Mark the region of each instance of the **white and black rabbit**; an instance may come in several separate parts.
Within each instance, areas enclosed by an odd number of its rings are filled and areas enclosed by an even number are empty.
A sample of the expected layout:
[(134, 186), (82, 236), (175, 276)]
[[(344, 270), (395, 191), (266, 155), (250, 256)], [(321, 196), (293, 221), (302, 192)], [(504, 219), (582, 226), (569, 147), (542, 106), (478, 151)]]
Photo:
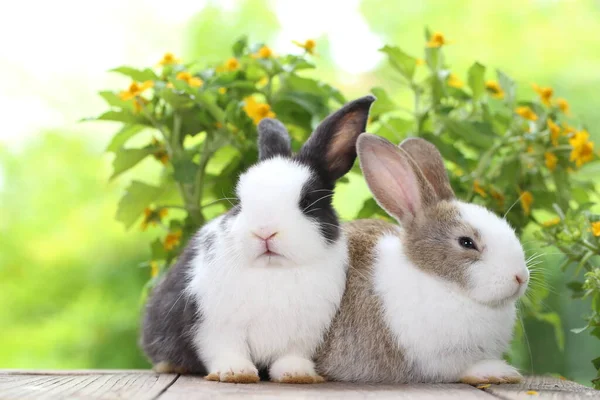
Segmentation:
[(367, 96), (349, 103), (325, 119), (316, 129), (297, 154), (292, 155), (289, 136), (284, 126), (274, 119), (263, 119), (258, 126), (259, 162), (240, 176), (236, 189), (239, 203), (227, 213), (206, 224), (192, 239), (176, 264), (154, 290), (147, 305), (143, 325), (142, 346), (157, 370), (202, 374), (214, 381), (248, 383), (259, 381), (258, 369), (268, 369), (271, 381), (291, 383), (316, 383), (324, 380), (315, 371), (312, 358), (340, 304), (346, 280), (347, 260), (347, 243), (332, 205), (334, 183), (351, 169), (356, 157), (356, 139), (365, 129), (370, 106), (375, 97)]
[(521, 378), (519, 372), (501, 359), (511, 340), (516, 316), (516, 301), (525, 292), (529, 275), (522, 247), (514, 231), (507, 222), (481, 206), (457, 200), (451, 188), (441, 155), (431, 143), (419, 138), (406, 139), (399, 147), (380, 137), (363, 133), (357, 143), (359, 160), (367, 183), (378, 203), (393, 217), (401, 223), (401, 227), (379, 220), (359, 220), (344, 225), (349, 242), (350, 260), (347, 286), (340, 309), (316, 358), (317, 371), (327, 378), (335, 380), (372, 383), (453, 382), (462, 381), (470, 384), (516, 382)]

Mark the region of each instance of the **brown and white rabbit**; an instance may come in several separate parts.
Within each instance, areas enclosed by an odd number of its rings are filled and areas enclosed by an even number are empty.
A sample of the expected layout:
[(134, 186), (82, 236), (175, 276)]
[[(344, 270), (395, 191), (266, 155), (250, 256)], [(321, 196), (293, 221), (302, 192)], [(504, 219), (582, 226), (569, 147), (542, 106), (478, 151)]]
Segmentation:
[(375, 383), (444, 382), (488, 383), (515, 382), (521, 378), (519, 372), (501, 359), (511, 340), (516, 316), (516, 301), (525, 292), (529, 275), (522, 247), (513, 230), (507, 222), (481, 206), (457, 200), (451, 188), (441, 155), (431, 143), (419, 138), (406, 139), (399, 147), (378, 136), (362, 133), (357, 144), (359, 159), (366, 181), (376, 200), (387, 212), (401, 223), (401, 227), (380, 220), (359, 220), (344, 225), (349, 242), (350, 260), (347, 285), (340, 309), (316, 358), (317, 371), (327, 378), (342, 381)]
[(347, 260), (347, 243), (331, 201), (335, 182), (349, 171), (356, 159), (356, 139), (364, 130), (373, 96), (368, 96), (349, 103), (323, 121), (296, 155), (292, 155), (289, 136), (284, 126), (276, 120), (264, 119), (258, 126), (259, 162), (241, 175), (235, 190), (241, 202), (228, 212), (205, 225), (190, 242), (177, 263), (153, 291), (146, 308), (142, 337), (142, 347), (158, 371), (208, 374), (207, 379), (225, 382), (251, 383), (259, 380), (258, 369), (268, 369), (271, 380), (289, 383), (316, 383), (324, 380), (315, 372), (312, 358), (340, 304), (346, 280)]

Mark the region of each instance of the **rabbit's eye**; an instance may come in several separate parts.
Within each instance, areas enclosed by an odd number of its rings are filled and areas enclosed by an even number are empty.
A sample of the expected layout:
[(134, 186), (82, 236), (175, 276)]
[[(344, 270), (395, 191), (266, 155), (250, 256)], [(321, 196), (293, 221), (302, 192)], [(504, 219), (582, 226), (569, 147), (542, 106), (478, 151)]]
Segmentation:
[(461, 247), (462, 247), (466, 249), (470, 249), (477, 250), (477, 247), (474, 241), (474, 240), (469, 237), (460, 237), (458, 240)]

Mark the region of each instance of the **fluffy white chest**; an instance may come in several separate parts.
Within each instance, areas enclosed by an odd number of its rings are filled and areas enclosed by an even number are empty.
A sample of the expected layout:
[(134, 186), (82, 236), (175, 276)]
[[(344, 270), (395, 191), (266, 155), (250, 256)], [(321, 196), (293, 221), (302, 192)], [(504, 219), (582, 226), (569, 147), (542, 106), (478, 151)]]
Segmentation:
[(512, 335), (515, 316), (515, 310), (512, 304), (499, 308), (492, 308), (473, 301), (465, 296), (452, 284), (418, 269), (403, 254), (400, 239), (394, 235), (381, 238), (377, 246), (377, 258), (374, 271), (375, 289), (382, 301), (384, 310), (384, 317), (407, 360), (422, 378), (440, 381), (452, 381), (457, 379), (463, 371), (477, 361), (488, 359), (498, 359), (507, 348)]
[[(312, 264), (289, 267), (252, 267), (240, 264), (236, 257), (228, 253), (224, 246), (216, 245), (216, 255), (210, 259), (200, 256), (195, 261), (189, 290), (196, 298), (202, 315), (199, 336), (214, 337), (214, 332), (221, 332), (220, 337), (224, 340), (242, 340), (253, 362), (260, 365), (267, 365), (283, 354), (294, 353), (310, 357), (323, 338), (325, 332), (339, 306), (345, 285), (346, 268), (345, 241), (341, 240), (332, 251), (337, 252), (331, 259)], [(212, 346), (207, 341), (203, 346)]]

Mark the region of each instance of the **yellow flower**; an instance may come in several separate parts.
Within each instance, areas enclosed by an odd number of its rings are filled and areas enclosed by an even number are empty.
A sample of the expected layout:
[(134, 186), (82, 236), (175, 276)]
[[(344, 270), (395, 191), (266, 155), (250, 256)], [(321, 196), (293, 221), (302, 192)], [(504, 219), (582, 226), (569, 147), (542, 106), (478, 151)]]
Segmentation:
[(225, 62), (224, 67), (227, 71), (234, 71), (240, 68), (240, 63), (237, 58), (231, 57), (233, 58), (230, 58)]
[(569, 136), (573, 135), (577, 133), (577, 129), (565, 123), (563, 123), (563, 133), (565, 136)]
[(547, 120), (547, 124), (550, 132), (550, 136), (551, 142), (553, 146), (558, 146), (558, 141), (560, 134), (561, 131), (560, 126), (553, 121), (549, 118)]
[(246, 113), (253, 121), (256, 126), (262, 119), (267, 118), (273, 118), (276, 116), (274, 112), (273, 113), (269, 104), (263, 103), (257, 103), (252, 96), (244, 98), (245, 106), (244, 104), (243, 109)]
[(456, 74), (450, 74), (447, 81), (448, 86), (456, 88), (460, 88), (463, 87), (464, 84)]
[(140, 83), (133, 81), (130, 85), (128, 90), (119, 92), (119, 97), (123, 100), (127, 101), (139, 96), (146, 90), (154, 86), (154, 81), (147, 81)]
[(538, 392), (534, 390), (530, 390), (525, 393), (528, 395), (538, 395)]
[(553, 95), (553, 89), (550, 87), (541, 87), (536, 84), (532, 84), (533, 89), (537, 92), (540, 97), (541, 102), (547, 106), (551, 106), (551, 99)]
[(157, 210), (147, 207), (144, 211), (144, 217), (142, 221), (141, 228), (142, 230), (146, 230), (149, 225), (153, 225), (154, 226), (162, 220), (167, 214), (168, 210), (164, 208)]
[(173, 232), (168, 233), (166, 237), (165, 238), (164, 243), (163, 245), (165, 250), (169, 251), (173, 249), (179, 245), (182, 234), (181, 230)]
[(586, 130), (582, 130), (569, 139), (569, 143), (573, 148), (570, 155), (570, 161), (575, 162), (576, 166), (579, 167), (593, 159), (593, 153), (594, 143), (589, 140), (589, 134)]
[(416, 66), (420, 66), (425, 64), (425, 60), (421, 58), (417, 58), (416, 61)]
[(150, 102), (146, 99), (140, 96), (138, 96), (133, 99), (134, 111), (136, 113), (137, 113), (141, 112), (144, 106)]
[(547, 168), (551, 171), (554, 171), (556, 168), (558, 160), (557, 156), (554, 153), (550, 152), (545, 152), (544, 156), (545, 160), (545, 164)]
[(170, 89), (174, 89), (174, 86), (172, 82), (167, 82), (167, 85), (166, 83), (165, 87)]
[(491, 190), (490, 188), (490, 193), (493, 199), (494, 198), (497, 202), (499, 207), (502, 208), (504, 207), (505, 197), (503, 194), (497, 191), (492, 188)]
[(593, 222), (591, 225), (593, 235), (597, 237), (600, 236), (600, 221), (596, 221), (598, 222)]
[(311, 54), (315, 54), (316, 42), (316, 41), (312, 39), (308, 39), (303, 43), (296, 41), (292, 41), (292, 43), (299, 47), (304, 49), (307, 53)]
[(269, 81), (269, 77), (267, 76), (263, 76), (256, 84), (257, 88), (261, 88), (265, 87), (268, 83)]
[(556, 100), (556, 104), (560, 110), (564, 113), (568, 115), (570, 114), (570, 106), (568, 102), (563, 98), (557, 98)]
[(528, 191), (526, 191), (521, 193), (520, 200), (521, 205), (526, 216), (530, 214), (531, 206), (534, 200), (532, 193)]
[(515, 109), (515, 113), (519, 115), (525, 119), (532, 121), (537, 121), (538, 117), (535, 113), (530, 107), (526, 106), (520, 106)]
[(434, 32), (427, 43), (427, 47), (434, 48), (438, 48), (451, 43), (450, 41), (446, 40), (446, 39), (442, 33), (438, 32)]
[(552, 218), (543, 222), (542, 221), (542, 226), (545, 227), (549, 227), (554, 226), (560, 223), (560, 221), (561, 221), (559, 217), (554, 217), (556, 218)]
[(181, 61), (175, 57), (173, 53), (168, 52), (164, 54), (163, 58), (159, 61), (159, 65), (168, 65), (177, 64)]
[(203, 82), (203, 80), (190, 74), (189, 72), (185, 71), (181, 71), (176, 75), (176, 79), (185, 81), (189, 86), (194, 87), (198, 87), (202, 86)]
[(163, 149), (161, 149), (154, 153), (153, 156), (156, 160), (160, 161), (163, 165), (167, 165), (169, 160), (169, 156), (167, 152)]
[(154, 277), (158, 276), (159, 271), (159, 267), (157, 262), (155, 261), (151, 261), (150, 264), (151, 272), (150, 270), (151, 278), (156, 278)]
[(487, 197), (487, 194), (483, 188), (476, 179), (473, 184), (473, 190), (482, 197), (484, 198)]
[(223, 95), (226, 94), (227, 90), (228, 89), (224, 87), (220, 87), (218, 90), (218, 93)]
[(501, 87), (497, 81), (487, 81), (486, 84), (486, 89), (492, 96), (493, 97), (501, 99), (504, 98), (505, 93), (504, 92)]
[(527, 150), (527, 153), (531, 154), (535, 152), (535, 150), (533, 146), (528, 146), (526, 152)]
[(273, 56), (273, 53), (271, 49), (267, 46), (262, 46), (258, 51), (257, 53), (253, 55), (256, 58), (269, 58)]

